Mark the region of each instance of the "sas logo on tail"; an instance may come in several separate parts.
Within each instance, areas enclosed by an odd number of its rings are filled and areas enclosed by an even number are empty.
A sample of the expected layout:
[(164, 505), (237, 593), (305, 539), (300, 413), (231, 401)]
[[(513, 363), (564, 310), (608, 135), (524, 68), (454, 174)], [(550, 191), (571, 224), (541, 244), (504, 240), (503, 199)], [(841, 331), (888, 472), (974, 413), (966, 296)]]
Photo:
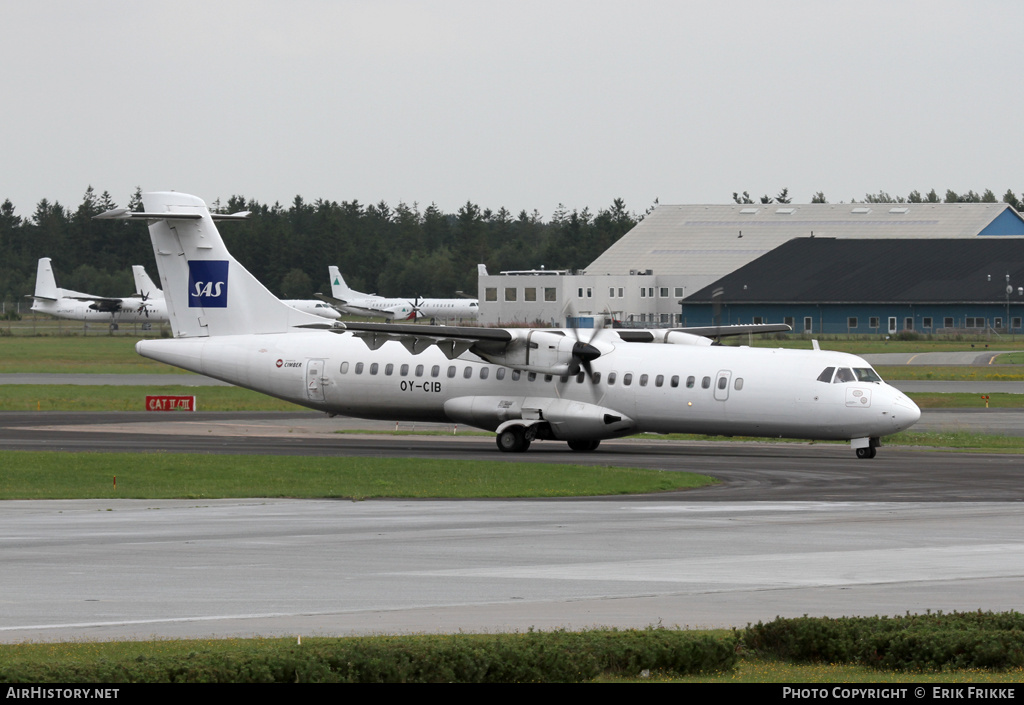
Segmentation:
[(188, 307), (227, 308), (227, 299), (228, 260), (216, 260), (204, 261), (189, 261)]

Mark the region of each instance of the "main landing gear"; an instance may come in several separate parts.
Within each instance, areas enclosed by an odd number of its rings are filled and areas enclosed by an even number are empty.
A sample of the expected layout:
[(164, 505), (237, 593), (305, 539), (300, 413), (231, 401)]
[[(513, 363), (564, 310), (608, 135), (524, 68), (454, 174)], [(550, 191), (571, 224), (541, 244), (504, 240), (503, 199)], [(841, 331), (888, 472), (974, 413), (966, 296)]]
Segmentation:
[[(534, 425), (527, 427), (517, 424), (508, 426), (497, 434), (496, 441), (498, 448), (503, 452), (525, 452), (533, 441), (539, 437), (551, 440), (551, 436), (545, 428)], [(588, 452), (596, 450), (599, 446), (600, 440), (571, 440), (566, 442), (570, 449), (577, 452)]]
[(876, 447), (868, 447), (866, 448), (860, 448), (856, 449), (856, 454), (857, 458), (861, 459), (865, 459), (874, 458), (876, 455)]
[(496, 440), (498, 448), (503, 452), (525, 452), (536, 437), (536, 432), (533, 427), (525, 428), (520, 425), (512, 425), (498, 433)]

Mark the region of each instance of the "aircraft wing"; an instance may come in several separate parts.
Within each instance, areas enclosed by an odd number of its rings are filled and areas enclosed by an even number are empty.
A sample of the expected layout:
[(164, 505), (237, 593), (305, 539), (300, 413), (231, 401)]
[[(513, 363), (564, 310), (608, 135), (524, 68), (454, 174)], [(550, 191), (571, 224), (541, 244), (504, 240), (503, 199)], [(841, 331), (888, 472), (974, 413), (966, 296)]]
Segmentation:
[(354, 336), (360, 338), (372, 350), (376, 350), (389, 340), (396, 340), (413, 354), (418, 354), (432, 345), (436, 345), (449, 359), (453, 359), (472, 348), (497, 351), (503, 350), (515, 338), (508, 330), (476, 327), (433, 326), (425, 325), (367, 323), (357, 322), (339, 322), (334, 324), (318, 324), (306, 325), (301, 327), (326, 329), (336, 333), (351, 332)]
[(64, 298), (90, 303), (90, 308), (98, 311), (110, 313), (120, 311), (122, 308), (123, 299), (117, 298), (94, 297), (82, 296), (65, 296)]
[[(143, 212), (131, 211), (126, 208), (117, 208), (95, 216), (94, 219), (111, 219), (128, 220), (132, 219), (151, 220), (200, 220), (203, 216), (199, 213)], [(215, 221), (223, 221), (240, 220), (248, 218), (251, 213), (247, 211), (229, 214), (210, 213), (211, 218)]]

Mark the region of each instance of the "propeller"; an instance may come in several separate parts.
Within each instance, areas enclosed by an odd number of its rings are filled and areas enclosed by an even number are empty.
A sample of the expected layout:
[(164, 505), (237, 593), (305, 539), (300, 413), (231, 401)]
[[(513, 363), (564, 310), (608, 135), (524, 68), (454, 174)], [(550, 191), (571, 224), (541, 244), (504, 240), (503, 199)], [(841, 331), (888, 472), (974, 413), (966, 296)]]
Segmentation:
[(593, 381), (592, 362), (601, 356), (601, 350), (592, 344), (602, 332), (604, 328), (605, 315), (595, 316), (593, 332), (585, 342), (581, 338), (578, 318), (572, 310), (570, 305), (569, 326), (576, 341), (573, 346), (572, 351), (573, 362), (570, 367), (570, 374), (577, 375), (582, 368), (588, 380)]
[(147, 302), (151, 294), (144, 292), (140, 292), (141, 303), (136, 311), (137, 314), (144, 314), (148, 319), (150, 312), (149, 308)]

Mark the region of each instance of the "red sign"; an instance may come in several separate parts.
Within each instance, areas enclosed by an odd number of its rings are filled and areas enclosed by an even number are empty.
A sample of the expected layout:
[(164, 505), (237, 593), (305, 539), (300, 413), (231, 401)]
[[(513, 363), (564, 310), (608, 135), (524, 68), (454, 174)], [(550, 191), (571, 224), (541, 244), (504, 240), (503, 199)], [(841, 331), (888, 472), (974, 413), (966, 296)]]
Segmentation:
[(154, 396), (146, 395), (146, 410), (151, 411), (195, 411), (195, 396)]

